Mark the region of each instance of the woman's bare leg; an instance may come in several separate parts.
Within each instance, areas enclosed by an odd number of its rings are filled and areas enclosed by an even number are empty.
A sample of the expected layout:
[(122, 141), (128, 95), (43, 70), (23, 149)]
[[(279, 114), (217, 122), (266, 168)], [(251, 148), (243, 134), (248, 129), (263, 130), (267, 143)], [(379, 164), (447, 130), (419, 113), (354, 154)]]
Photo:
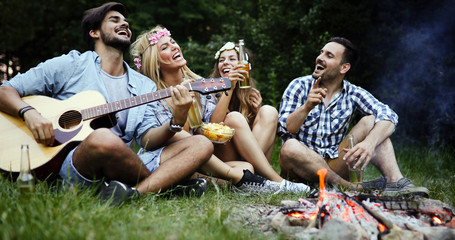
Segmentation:
[(236, 152), (247, 161), (252, 164), (254, 168), (256, 173), (272, 181), (280, 182), (284, 179), (273, 169), (257, 141), (244, 117), (240, 113), (236, 112), (231, 112), (226, 116), (225, 120), (225, 124), (235, 129), (235, 133), (234, 136), (229, 144), (219, 146), (215, 148), (215, 152), (217, 156), (220, 151), (223, 152), (233, 151), (232, 147), (235, 147)]
[(252, 125), (252, 132), (256, 139), (264, 154), (270, 163), (272, 159), (272, 156), (275, 143), (276, 134), (278, 118), (278, 114), (277, 110), (273, 107), (268, 105), (265, 105), (260, 108)]

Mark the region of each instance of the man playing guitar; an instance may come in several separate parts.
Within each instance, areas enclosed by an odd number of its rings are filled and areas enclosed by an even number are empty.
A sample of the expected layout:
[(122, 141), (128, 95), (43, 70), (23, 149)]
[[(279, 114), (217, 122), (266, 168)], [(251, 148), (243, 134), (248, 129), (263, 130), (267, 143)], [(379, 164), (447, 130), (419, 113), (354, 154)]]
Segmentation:
[[(152, 102), (116, 113), (116, 125), (110, 129), (106, 128), (96, 128), (76, 146), (63, 154), (59, 175), (66, 183), (87, 186), (95, 184), (102, 185), (102, 197), (106, 199), (112, 197), (116, 205), (129, 198), (149, 192), (163, 191), (186, 180), (203, 164), (208, 160), (213, 151), (213, 144), (203, 136), (192, 136), (168, 145), (164, 145), (186, 121), (187, 115), (192, 99), (187, 88), (180, 85), (169, 89), (171, 98), (176, 104), (178, 114), (167, 124), (154, 128), (147, 128), (155, 119), (149, 113), (156, 103)], [(83, 91), (94, 90), (102, 94), (109, 102), (156, 91), (156, 86), (153, 81), (131, 69), (123, 60), (123, 52), (130, 46), (131, 32), (126, 17), (126, 9), (122, 4), (111, 2), (87, 11), (82, 21), (83, 37), (91, 50), (83, 53), (74, 50), (65, 55), (53, 58), (42, 63), (23, 74), (19, 74), (0, 87), (0, 110), (14, 117), (21, 117), (38, 144), (51, 147), (56, 145), (55, 123), (44, 117), (32, 106), (21, 98), (32, 95), (44, 95), (60, 100), (65, 100)], [(133, 140), (147, 150), (162, 149), (159, 156), (151, 156), (146, 152), (138, 155), (129, 146)], [(148, 169), (144, 164), (148, 158), (158, 161), (153, 169)], [(90, 102), (91, 98), (84, 100)]]

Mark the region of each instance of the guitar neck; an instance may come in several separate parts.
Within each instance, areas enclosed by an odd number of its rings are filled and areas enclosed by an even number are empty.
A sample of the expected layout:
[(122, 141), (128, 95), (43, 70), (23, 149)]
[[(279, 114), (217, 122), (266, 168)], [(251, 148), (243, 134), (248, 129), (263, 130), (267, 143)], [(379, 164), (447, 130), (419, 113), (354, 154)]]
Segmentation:
[[(95, 118), (105, 115), (113, 113), (130, 108), (149, 103), (155, 101), (163, 99), (171, 96), (170, 89), (166, 88), (167, 89), (159, 90), (154, 92), (141, 95), (121, 100), (108, 103), (85, 109), (81, 110), (82, 118), (84, 120)], [(214, 92), (223, 91), (231, 88), (231, 82), (226, 78), (214, 78), (206, 79), (202, 78), (194, 82), (182, 84), (191, 91), (196, 91), (202, 94), (208, 94)]]
[[(141, 95), (108, 103), (85, 109), (81, 110), (83, 120), (95, 118), (105, 115), (117, 112), (123, 110), (135, 107), (141, 105), (166, 98), (171, 96), (169, 87), (168, 89), (159, 90), (154, 92)], [(189, 84), (185, 84), (183, 85), (190, 89)]]

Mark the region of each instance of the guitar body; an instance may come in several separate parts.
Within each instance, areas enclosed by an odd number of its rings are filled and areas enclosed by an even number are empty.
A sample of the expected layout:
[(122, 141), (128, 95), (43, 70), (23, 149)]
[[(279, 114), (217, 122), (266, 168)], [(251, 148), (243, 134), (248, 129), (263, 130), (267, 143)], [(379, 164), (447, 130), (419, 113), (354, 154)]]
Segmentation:
[[(36, 142), (31, 132), (22, 119), (0, 112), (0, 132), (2, 137), (0, 139), (0, 169), (4, 171), (15, 173), (20, 172), (20, 165), (21, 153), (20, 148), (21, 144), (29, 144), (30, 163), (31, 168), (39, 179), (43, 179), (48, 177), (50, 173), (57, 175), (61, 165), (68, 152), (76, 146), (90, 134), (94, 130), (91, 126), (92, 119), (84, 121), (78, 117), (80, 110), (89, 107), (100, 105), (106, 103), (105, 97), (96, 91), (86, 91), (75, 95), (68, 99), (63, 101), (43, 96), (34, 96), (24, 97), (23, 100), (36, 109), (44, 117), (52, 121), (54, 129), (56, 143), (52, 146), (47, 146)], [(68, 118), (74, 119), (69, 125), (67, 122)]]

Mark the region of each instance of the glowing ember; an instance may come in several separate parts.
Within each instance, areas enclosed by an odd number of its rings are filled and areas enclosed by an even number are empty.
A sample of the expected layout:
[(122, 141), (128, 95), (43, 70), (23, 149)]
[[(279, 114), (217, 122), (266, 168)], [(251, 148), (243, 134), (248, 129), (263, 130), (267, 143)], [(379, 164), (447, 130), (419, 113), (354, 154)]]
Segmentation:
[(443, 223), (442, 222), (441, 219), (436, 216), (435, 215), (432, 219), (435, 223), (439, 225)]
[(306, 215), (300, 212), (291, 212), (293, 213), (289, 213), (288, 216), (290, 216), (298, 218), (304, 218), (304, 215)]
[(303, 219), (308, 220), (312, 220), (316, 218), (317, 216), (317, 212), (312, 211), (314, 212), (307, 211), (303, 212), (299, 211), (296, 211), (288, 213), (286, 215), (291, 217)]
[(297, 212), (290, 212), (292, 213), (288, 213), (287, 215), (295, 218), (306, 219), (311, 220), (315, 218), (317, 214), (318, 213), (313, 213)]
[(380, 232), (383, 232), (388, 229), (382, 224), (380, 223), (379, 222), (378, 229)]
[(317, 216), (317, 214), (314, 214), (310, 216), (309, 220), (314, 220)]

